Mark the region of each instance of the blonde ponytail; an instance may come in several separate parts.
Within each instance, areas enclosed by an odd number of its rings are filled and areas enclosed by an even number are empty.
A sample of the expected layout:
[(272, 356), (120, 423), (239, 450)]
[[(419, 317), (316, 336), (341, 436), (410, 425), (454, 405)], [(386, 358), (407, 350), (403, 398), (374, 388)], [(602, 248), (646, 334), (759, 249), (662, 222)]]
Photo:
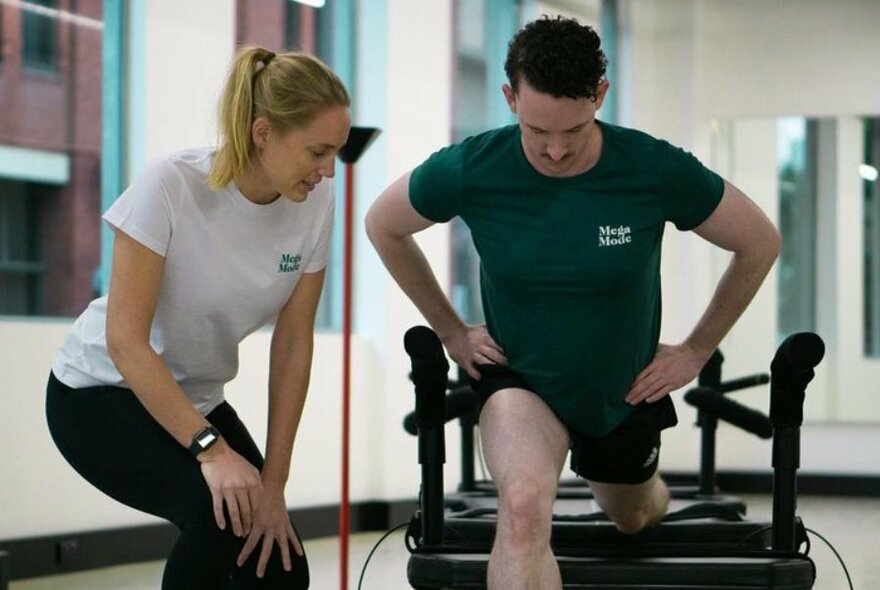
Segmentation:
[(251, 133), (252, 123), (257, 117), (265, 116), (273, 127), (282, 132), (306, 125), (318, 114), (328, 108), (336, 106), (350, 106), (350, 97), (341, 80), (330, 68), (314, 57), (298, 52), (276, 54), (262, 47), (246, 46), (241, 48), (232, 64), (218, 108), (220, 141), (207, 181), (210, 188), (218, 190), (240, 177), (249, 165), (255, 149)]

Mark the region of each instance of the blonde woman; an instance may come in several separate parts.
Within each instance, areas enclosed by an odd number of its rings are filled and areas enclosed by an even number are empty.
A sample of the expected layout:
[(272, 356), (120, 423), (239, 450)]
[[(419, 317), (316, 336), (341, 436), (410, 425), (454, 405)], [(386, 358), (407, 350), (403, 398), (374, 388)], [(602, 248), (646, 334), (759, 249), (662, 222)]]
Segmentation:
[[(332, 182), (336, 154), (346, 141), (350, 126), (350, 97), (336, 74), (315, 58), (300, 53), (275, 54), (261, 47), (246, 47), (235, 56), (220, 104), (220, 147), (183, 150), (151, 164), (103, 216), (115, 233), (109, 294), (92, 302), (77, 321), (54, 362), (47, 389), (47, 418), (53, 438), (68, 462), (91, 484), (122, 503), (171, 521), (182, 531), (166, 564), (162, 588), (308, 588), (309, 578), (306, 557), (287, 512), (284, 491), (290, 468), (292, 450), (309, 383), (315, 315), (323, 282), (333, 215)], [(265, 459), (224, 396), (224, 385), (237, 374), (239, 341), (276, 317), (269, 358), (269, 415)]]

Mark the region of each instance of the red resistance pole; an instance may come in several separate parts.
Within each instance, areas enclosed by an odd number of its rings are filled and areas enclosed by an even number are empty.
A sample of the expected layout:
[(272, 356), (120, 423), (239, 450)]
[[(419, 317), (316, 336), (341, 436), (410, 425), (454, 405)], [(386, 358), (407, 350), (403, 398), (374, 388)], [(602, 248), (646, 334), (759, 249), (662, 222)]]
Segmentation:
[(348, 546), (350, 527), (349, 472), (350, 385), (350, 345), (351, 339), (353, 246), (353, 165), (348, 162), (345, 166), (345, 179), (343, 277), (343, 367), (342, 390), (342, 455), (341, 496), (339, 530), (340, 542), (340, 590), (348, 590)]

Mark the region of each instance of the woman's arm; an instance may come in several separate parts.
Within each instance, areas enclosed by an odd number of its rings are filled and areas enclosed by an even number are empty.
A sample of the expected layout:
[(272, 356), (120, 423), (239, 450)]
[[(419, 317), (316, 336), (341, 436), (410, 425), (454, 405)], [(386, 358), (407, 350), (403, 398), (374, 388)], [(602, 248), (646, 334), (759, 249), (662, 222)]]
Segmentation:
[(269, 410), (266, 452), (266, 461), (262, 475), (264, 484), (283, 488), (288, 478), (293, 444), (303, 410), (309, 383), (313, 351), (315, 318), (324, 280), (325, 270), (304, 274), (290, 298), (278, 315), (271, 343), (269, 381)]
[[(187, 398), (160, 357), (150, 345), (150, 333), (163, 273), (164, 258), (136, 241), (117, 228), (115, 234), (111, 280), (108, 298), (106, 330), (108, 353), (121, 374), (150, 415), (184, 447), (189, 447), (195, 434), (210, 424)], [(216, 522), (221, 529), (225, 528), (223, 502), (227, 505), (235, 535), (244, 536), (251, 527), (253, 506), (258, 500), (261, 484), (257, 470), (229, 447), (222, 438), (197, 457), (212, 493)]]
[(120, 230), (115, 229), (113, 260), (107, 310), (106, 332), (108, 352), (115, 365), (146, 409), (182, 446), (188, 447), (194, 435), (210, 423), (194, 408), (150, 344), (150, 331), (157, 303), (164, 265), (164, 258), (136, 241)]
[(265, 463), (262, 474), (264, 492), (254, 519), (254, 527), (238, 558), (239, 566), (244, 563), (262, 538), (262, 546), (256, 572), (258, 577), (262, 577), (274, 543), (278, 542), (284, 569), (289, 571), (292, 566), (289, 550), (290, 543), (301, 556), (303, 551), (288, 517), (284, 491), (289, 474), (293, 448), (308, 390), (313, 352), (315, 318), (324, 280), (325, 270), (304, 274), (277, 317), (272, 339), (270, 354), (268, 426)]

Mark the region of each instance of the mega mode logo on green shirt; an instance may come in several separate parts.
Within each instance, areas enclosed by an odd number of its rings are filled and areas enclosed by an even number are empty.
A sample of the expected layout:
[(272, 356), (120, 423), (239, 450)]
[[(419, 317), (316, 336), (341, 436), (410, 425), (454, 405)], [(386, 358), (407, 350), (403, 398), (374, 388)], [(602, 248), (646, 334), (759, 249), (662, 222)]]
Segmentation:
[(409, 190), (412, 204), (423, 216), (442, 223), (458, 215), (468, 225), (481, 263), (481, 295), (489, 331), (504, 349), (510, 364), (570, 427), (588, 436), (604, 436), (633, 409), (622, 400), (636, 376), (652, 360), (659, 337), (661, 316), (660, 267), (661, 242), (667, 221), (684, 231), (694, 228), (708, 217), (721, 199), (724, 181), (687, 152), (641, 132), (601, 123), (603, 146), (599, 162), (584, 174), (566, 179), (543, 176), (530, 165), (522, 150), (519, 127), (514, 125), (487, 132), (436, 152), (412, 173)]

